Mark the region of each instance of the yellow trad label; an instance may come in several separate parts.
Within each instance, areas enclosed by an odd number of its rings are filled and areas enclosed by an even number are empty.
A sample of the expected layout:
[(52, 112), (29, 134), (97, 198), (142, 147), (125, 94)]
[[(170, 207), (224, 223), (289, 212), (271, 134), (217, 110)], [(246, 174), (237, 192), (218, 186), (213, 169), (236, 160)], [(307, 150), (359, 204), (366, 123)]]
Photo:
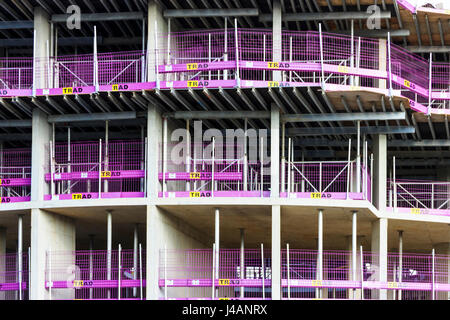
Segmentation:
[(411, 213), (414, 214), (420, 214), (420, 209), (418, 208), (411, 208)]
[(411, 86), (411, 82), (407, 80), (404, 80), (404, 86), (408, 87), (409, 89)]
[(101, 177), (103, 178), (107, 178), (111, 177), (111, 171), (102, 171), (101, 173)]
[(188, 81), (188, 87), (198, 87), (199, 85), (198, 81)]
[(187, 64), (187, 70), (197, 70), (198, 68), (198, 64), (196, 63), (189, 63), (191, 64)]
[(323, 286), (322, 285), (322, 281), (320, 280), (312, 280), (312, 286), (317, 287)]
[(228, 279), (219, 279), (219, 285), (224, 286), (229, 286), (230, 284), (230, 280)]
[(345, 66), (338, 66), (338, 72), (343, 73), (347, 73), (349, 72), (349, 68)]
[(63, 88), (63, 94), (73, 94), (73, 88), (71, 87), (66, 87), (68, 88)]
[(201, 194), (200, 192), (190, 192), (190, 198), (198, 198), (202, 195)]
[(2, 185), (2, 179), (0, 179), (0, 185)]
[(393, 289), (398, 288), (398, 283), (396, 282), (388, 282), (388, 287), (389, 289)]
[(279, 87), (279, 82), (275, 81), (269, 81), (268, 83), (268, 87)]
[(112, 91), (119, 91), (119, 85), (113, 85), (112, 87)]
[(231, 300), (228, 298), (219, 298), (219, 300)]
[(311, 193), (311, 199), (321, 199), (321, 193)]
[(190, 179), (199, 179), (201, 178), (201, 174), (197, 172), (191, 172), (190, 175)]
[(82, 194), (72, 194), (72, 200), (81, 200), (82, 198)]
[(281, 65), (277, 62), (268, 62), (268, 68), (271, 69), (278, 69), (280, 66)]
[(74, 280), (73, 283), (73, 287), (77, 288), (82, 287), (83, 287), (84, 283), (82, 280)]

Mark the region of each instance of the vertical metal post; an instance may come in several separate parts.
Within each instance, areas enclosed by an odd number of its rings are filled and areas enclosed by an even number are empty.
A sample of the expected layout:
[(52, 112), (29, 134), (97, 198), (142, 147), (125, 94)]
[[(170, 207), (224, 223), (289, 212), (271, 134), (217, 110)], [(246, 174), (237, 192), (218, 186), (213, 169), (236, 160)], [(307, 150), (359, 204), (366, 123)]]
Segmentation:
[(356, 169), (356, 192), (359, 193), (361, 192), (361, 134), (360, 121), (357, 121), (357, 150)]
[[(224, 61), (228, 61), (228, 34), (227, 23), (228, 21), (226, 17), (224, 23), (225, 24), (224, 35)], [(224, 80), (228, 80), (228, 71), (226, 70), (224, 70)]]
[(436, 299), (435, 288), (435, 250), (433, 247), (432, 252), (432, 300), (434, 300)]
[(156, 75), (156, 80), (157, 88), (159, 91), (160, 87), (159, 70), (159, 62), (158, 43), (158, 24), (156, 19), (155, 22), (155, 40), (154, 38), (155, 44), (155, 57)]
[(22, 262), (23, 256), (23, 215), (18, 215), (18, 245), (17, 243), (18, 249), (18, 268), (19, 288), (19, 300), (22, 300), (22, 289), (23, 269), (23, 260)]
[[(398, 282), (401, 283), (402, 283), (403, 270), (403, 231), (401, 230), (398, 231), (399, 237), (399, 269)], [(401, 288), (398, 292), (398, 299), (401, 300), (402, 300), (402, 292)]]
[[(188, 175), (191, 170), (191, 147), (190, 128), (190, 121), (188, 118), (186, 121), (186, 142), (186, 159), (185, 168)], [(186, 182), (186, 191), (190, 191), (190, 182), (188, 179)]]
[(50, 84), (51, 82), (51, 75), (50, 58), (50, 51), (49, 42), (47, 39), (46, 43), (46, 47), (47, 59), (46, 58), (47, 66), (47, 86), (46, 84), (45, 88), (51, 88)]
[(350, 179), (351, 161), (351, 139), (349, 139), (348, 157), (347, 172), (347, 188), (346, 197), (347, 201), (349, 199), (350, 185)]
[[(147, 192), (147, 185), (148, 167), (148, 161), (147, 157), (148, 153), (148, 139), (146, 136), (145, 140), (145, 144), (144, 165), (144, 196), (147, 197), (148, 197)], [(155, 196), (157, 196), (156, 194)]]
[[(352, 281), (356, 281), (357, 279), (357, 212), (353, 210), (352, 217)], [(353, 289), (353, 299), (355, 299), (356, 291), (356, 289)]]
[[(139, 224), (135, 224), (134, 228), (133, 247), (133, 280), (137, 280), (138, 258), (138, 230)], [(137, 297), (137, 288), (135, 287), (133, 287), (133, 297)]]
[[(350, 67), (353, 68), (354, 68), (354, 51), (355, 53), (354, 46), (354, 21), (352, 18), (351, 23), (351, 50), (350, 63)], [(350, 76), (350, 86), (354, 86), (354, 75)]]
[(324, 65), (324, 61), (323, 42), (322, 25), (323, 24), (319, 23), (319, 31), (320, 49), (321, 68), (321, 85), (322, 89), (325, 89), (325, 80)]
[[(71, 129), (69, 125), (68, 130), (68, 145), (67, 149), (68, 153), (68, 165), (67, 172), (70, 173), (71, 173)], [(68, 194), (71, 194), (71, 180), (68, 180)]]
[[(263, 62), (267, 61), (266, 60), (266, 34), (264, 34), (263, 37)], [(263, 70), (263, 81), (267, 80), (266, 79), (266, 70)]]
[[(244, 241), (245, 231), (242, 227), (240, 230), (240, 236), (241, 240), (240, 245), (240, 275), (241, 283), (242, 285), (242, 281), (245, 279), (245, 250)], [(241, 299), (245, 298), (245, 288), (246, 287), (242, 286), (240, 288), (240, 297)]]
[(97, 34), (97, 30), (95, 25), (94, 27), (94, 79), (93, 77), (94, 81), (95, 91), (98, 92), (99, 90), (99, 76), (98, 61)]
[(263, 173), (264, 166), (263, 151), (263, 138), (261, 138), (260, 143), (260, 160), (261, 162), (260, 167), (261, 165), (260, 171), (261, 193), (261, 197), (265, 196), (264, 195), (263, 178), (264, 174)]
[(371, 181), (370, 179), (371, 184), (370, 191), (370, 198), (372, 203), (373, 201), (373, 179), (374, 181), (373, 176), (373, 165), (374, 159), (373, 154), (372, 152), (371, 157), (370, 162), (371, 160), (370, 169), (370, 173)]
[[(211, 43), (211, 33), (209, 33), (208, 36), (208, 61), (210, 64), (212, 60)], [(212, 73), (213, 72), (209, 71), (209, 77), (208, 77), (210, 82), (212, 79)]]
[(168, 300), (168, 294), (167, 281), (168, 283), (167, 274), (167, 247), (165, 244), (164, 251), (164, 294), (165, 300)]
[[(289, 53), (289, 60), (291, 64), (293, 60), (293, 56), (292, 41), (292, 36), (288, 39), (290, 40)], [(289, 82), (293, 81), (292, 80), (292, 71), (289, 71)]]
[(163, 170), (163, 188), (162, 186), (163, 192), (163, 198), (167, 197), (166, 196), (167, 187), (166, 182), (167, 160), (167, 135), (168, 125), (167, 121), (168, 121), (167, 117), (164, 117), (163, 120), (163, 166), (162, 164)]
[[(93, 279), (93, 258), (92, 253), (93, 255), (94, 239), (94, 235), (89, 235), (90, 240), (89, 245), (89, 280), (92, 281)], [(89, 297), (91, 301), (93, 298), (93, 290), (91, 287), (89, 290)]]
[(36, 71), (38, 66), (37, 61), (37, 56), (36, 58), (37, 52), (37, 33), (36, 29), (34, 29), (33, 42), (33, 78), (32, 93), (33, 97), (36, 97), (36, 93), (37, 89), (36, 84)]
[[(316, 280), (320, 281), (323, 280), (323, 209), (319, 209), (318, 212), (318, 263), (316, 276)], [(316, 292), (318, 292), (318, 296), (315, 297), (317, 298), (322, 298), (322, 290), (320, 289)]]
[(394, 189), (393, 193), (394, 207), (394, 213), (398, 212), (397, 211), (397, 192), (396, 175), (396, 164), (395, 155), (393, 158), (393, 179)]
[(118, 300), (121, 300), (121, 259), (122, 249), (120, 243), (118, 246)]
[(212, 140), (212, 162), (211, 185), (211, 196), (214, 197), (215, 181), (215, 136)]
[[(216, 208), (215, 211), (215, 268), (214, 272), (215, 274), (215, 279), (219, 279), (219, 273), (220, 253), (220, 212), (219, 208)], [(216, 290), (216, 297), (218, 297), (218, 287)]]
[(392, 33), (388, 32), (388, 64), (389, 72), (388, 70), (389, 84), (389, 96), (391, 97), (393, 96), (393, 92), (392, 73), (392, 67), (391, 48), (391, 34)]
[(262, 243), (261, 246), (261, 262), (262, 270), (261, 274), (262, 280), (262, 299), (265, 300), (265, 272), (264, 255), (264, 247)]
[(215, 284), (216, 274), (215, 270), (216, 258), (216, 245), (214, 242), (213, 246), (212, 259), (213, 257), (212, 270), (212, 300), (215, 300), (216, 293), (215, 288)]
[(48, 268), (48, 276), (49, 296), (49, 300), (52, 300), (52, 289), (53, 285), (52, 278), (52, 271), (51, 254), (51, 250), (47, 250)]
[(432, 83), (433, 75), (432, 71), (433, 65), (433, 54), (431, 51), (429, 61), (429, 85), (428, 104), (428, 115), (432, 114), (431, 113), (432, 101)]
[(237, 24), (237, 20), (235, 17), (235, 45), (236, 53), (235, 51), (236, 59), (236, 74), (237, 86), (239, 89), (241, 85), (240, 82), (240, 75), (239, 56), (239, 44), (238, 33)]
[(363, 251), (363, 247), (361, 244), (360, 249), (360, 268), (361, 286), (361, 300), (364, 300), (364, 268)]
[(288, 243), (287, 246), (287, 280), (288, 296), (288, 300), (292, 299), (291, 298), (290, 285), (290, 248)]
[(54, 174), (55, 172), (54, 158), (53, 151), (53, 143), (51, 140), (49, 144), (50, 148), (49, 152), (50, 158), (50, 172), (51, 170), (50, 184), (52, 199), (52, 201), (55, 194)]
[(248, 120), (249, 119), (245, 118), (245, 123), (244, 144), (244, 165), (243, 172), (244, 176), (243, 187), (244, 191), (248, 191)]
[(142, 83), (147, 82), (146, 77), (146, 66), (145, 68), (146, 62), (146, 56), (145, 58), (146, 52), (146, 19), (143, 19), (142, 22), (142, 35), (143, 33), (142, 40), (142, 45), (141, 70), (141, 81)]
[(142, 261), (142, 247), (140, 243), (139, 245), (139, 254), (140, 264), (139, 262), (140, 268), (140, 295), (142, 301), (143, 299), (143, 277), (142, 272), (143, 274)]
[(101, 184), (102, 172), (102, 139), (100, 139), (99, 142), (99, 170), (98, 187), (98, 198), (101, 199), (102, 183)]
[[(167, 59), (167, 64), (171, 64), (170, 56), (171, 54), (171, 18), (168, 18), (168, 22), (167, 20), (168, 26), (168, 36), (167, 34), (168, 40), (167, 38), (168, 42)], [(155, 31), (156, 33), (156, 28)]]
[[(107, 213), (107, 280), (111, 280), (111, 269), (112, 249), (112, 211), (108, 210)], [(111, 292), (109, 288), (107, 298), (110, 299), (111, 297)]]
[(288, 179), (287, 194), (287, 198), (291, 197), (290, 196), (291, 188), (291, 142), (292, 144), (291, 139), (290, 137), (288, 140)]
[[(110, 121), (106, 120), (105, 125), (105, 150), (104, 159), (105, 157), (104, 166), (104, 171), (109, 171), (109, 122)], [(104, 191), (105, 193), (109, 192), (109, 184), (108, 179), (105, 179), (104, 182)]]
[(281, 192), (284, 193), (286, 189), (285, 183), (286, 175), (286, 168), (285, 149), (285, 122), (283, 121), (281, 125), (282, 125), (282, 150), (281, 169)]

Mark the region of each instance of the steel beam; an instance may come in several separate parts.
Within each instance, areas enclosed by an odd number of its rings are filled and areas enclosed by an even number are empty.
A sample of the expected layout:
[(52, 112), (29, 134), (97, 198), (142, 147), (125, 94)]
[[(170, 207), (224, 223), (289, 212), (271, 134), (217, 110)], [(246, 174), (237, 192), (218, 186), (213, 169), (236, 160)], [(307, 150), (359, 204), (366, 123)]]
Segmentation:
[[(287, 136), (311, 136), (334, 135), (350, 135), (357, 134), (357, 127), (322, 127), (320, 128), (292, 128), (287, 130)], [(376, 127), (361, 127), (361, 134), (390, 134), (415, 133), (415, 128), (409, 126), (389, 127), (385, 127), (380, 126)]]
[[(348, 12), (325, 12), (303, 13), (292, 13), (284, 14), (282, 18), (283, 21), (326, 21), (347, 20), (351, 20), (360, 19), (364, 20), (369, 18), (373, 15), (370, 13), (358, 11), (354, 12), (346, 11)], [(259, 16), (259, 22), (271, 22), (273, 18), (271, 14), (263, 14)], [(391, 11), (382, 11), (379, 18), (386, 19), (384, 18), (391, 19)]]
[(33, 29), (34, 27), (34, 21), (0, 21), (0, 30), (8, 30), (15, 29), (13, 30), (22, 29)]
[(266, 119), (270, 119), (270, 112), (260, 111), (176, 111), (178, 112), (168, 113), (165, 116), (169, 118), (180, 119), (196, 119), (200, 120), (207, 119), (215, 120), (230, 119)]
[[(139, 20), (141, 22), (144, 18), (143, 12), (120, 12), (116, 13), (99, 13), (81, 14), (81, 22), (90, 22), (111, 21)], [(51, 23), (65, 23), (70, 18), (70, 14), (56, 14), (51, 16)]]
[(188, 18), (211, 17), (244, 17), (259, 16), (259, 10), (250, 8), (241, 8), (237, 9), (182, 9), (164, 10), (164, 18)]
[(48, 117), (48, 123), (52, 123), (81, 122), (104, 121), (137, 119), (137, 115), (136, 112), (119, 112), (115, 113), (103, 113), (81, 114), (75, 114), (57, 115), (53, 115)]
[(340, 121), (373, 121), (396, 120), (406, 120), (406, 112), (380, 112), (378, 113), (341, 113), (319, 114), (295, 114), (285, 115), (281, 117), (284, 122), (317, 122)]

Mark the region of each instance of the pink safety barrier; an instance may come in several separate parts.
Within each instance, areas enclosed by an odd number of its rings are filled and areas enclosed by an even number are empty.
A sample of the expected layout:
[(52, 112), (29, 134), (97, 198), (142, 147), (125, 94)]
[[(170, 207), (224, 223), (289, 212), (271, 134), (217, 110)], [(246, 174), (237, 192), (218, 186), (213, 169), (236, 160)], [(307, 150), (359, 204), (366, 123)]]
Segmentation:
[(139, 141), (111, 141), (107, 144), (98, 142), (82, 142), (70, 143), (70, 149), (67, 143), (57, 143), (54, 149), (54, 157), (50, 157), (50, 151), (48, 155), (49, 161), (46, 168), (47, 173), (45, 177), (46, 182), (53, 186), (54, 198), (50, 195), (45, 195), (45, 200), (55, 199), (68, 200), (94, 199), (99, 198), (99, 183), (102, 198), (145, 197), (146, 192), (145, 187), (146, 173), (145, 152), (145, 142)]
[(407, 213), (419, 215), (435, 215), (450, 216), (450, 183), (446, 182), (438, 182), (414, 180), (388, 180), (387, 191), (387, 205), (389, 210), (401, 213)]
[[(12, 254), (0, 255), (0, 300), (28, 300), (29, 294), (29, 257), (28, 253), (22, 253), (19, 258), (19, 253)], [(21, 260), (21, 268), (19, 266)]]
[(47, 252), (46, 273), (45, 287), (52, 290), (52, 300), (118, 300), (120, 290), (120, 299), (127, 300), (138, 300), (145, 299), (146, 259), (145, 249), (135, 251), (133, 250), (121, 250), (119, 255), (119, 250), (109, 251), (99, 251)]
[(31, 149), (6, 149), (0, 151), (0, 199), (1, 204), (30, 201), (31, 191)]
[[(449, 275), (449, 256), (435, 255), (434, 260), (431, 254), (408, 254), (388, 253), (387, 282), (380, 282), (379, 277), (379, 257), (374, 253), (357, 251), (357, 268), (354, 279), (352, 268), (352, 251), (324, 251), (321, 257), (317, 250), (288, 250), (282, 250), (281, 265), (281, 280), (283, 299), (350, 299), (353, 291), (361, 299), (375, 299), (379, 299), (379, 290), (389, 290), (398, 300), (408, 300), (431, 299), (433, 294), (438, 299), (444, 299), (450, 290)], [(214, 296), (215, 299), (248, 299), (261, 298), (263, 285), (266, 291), (266, 298), (271, 296), (271, 266), (270, 251), (266, 250), (263, 257), (261, 250), (247, 249), (243, 251), (231, 249), (220, 249), (218, 268), (213, 267), (213, 253), (211, 249), (191, 250), (160, 250), (160, 277), (159, 284), (169, 299), (211, 299), (213, 283), (217, 291)], [(244, 269), (244, 274), (241, 274), (241, 263)]]

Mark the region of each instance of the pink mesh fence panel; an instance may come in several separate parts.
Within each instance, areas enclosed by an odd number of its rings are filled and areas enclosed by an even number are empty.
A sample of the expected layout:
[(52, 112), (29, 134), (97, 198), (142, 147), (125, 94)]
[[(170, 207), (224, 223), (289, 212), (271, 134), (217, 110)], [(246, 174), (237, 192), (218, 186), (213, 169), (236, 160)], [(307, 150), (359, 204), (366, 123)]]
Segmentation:
[[(50, 281), (53, 282), (52, 295), (53, 300), (98, 300), (119, 299), (119, 277), (120, 279), (120, 299), (141, 300), (141, 277), (142, 279), (142, 287), (145, 287), (146, 271), (146, 260), (145, 251), (143, 248), (141, 257), (139, 254), (139, 249), (136, 253), (132, 250), (121, 250), (119, 269), (119, 250), (107, 251), (89, 251), (91, 250), (70, 252), (56, 251), (47, 253), (46, 272), (46, 283)], [(143, 298), (145, 299), (145, 289), (142, 289)]]
[(0, 89), (31, 89), (33, 84), (33, 58), (0, 58)]
[(29, 260), (28, 253), (22, 253), (22, 268), (19, 268), (19, 257), (17, 253), (13, 254), (0, 255), (0, 300), (19, 300), (20, 298), (19, 292), (20, 282), (22, 285), (22, 300), (28, 300), (29, 296)]

